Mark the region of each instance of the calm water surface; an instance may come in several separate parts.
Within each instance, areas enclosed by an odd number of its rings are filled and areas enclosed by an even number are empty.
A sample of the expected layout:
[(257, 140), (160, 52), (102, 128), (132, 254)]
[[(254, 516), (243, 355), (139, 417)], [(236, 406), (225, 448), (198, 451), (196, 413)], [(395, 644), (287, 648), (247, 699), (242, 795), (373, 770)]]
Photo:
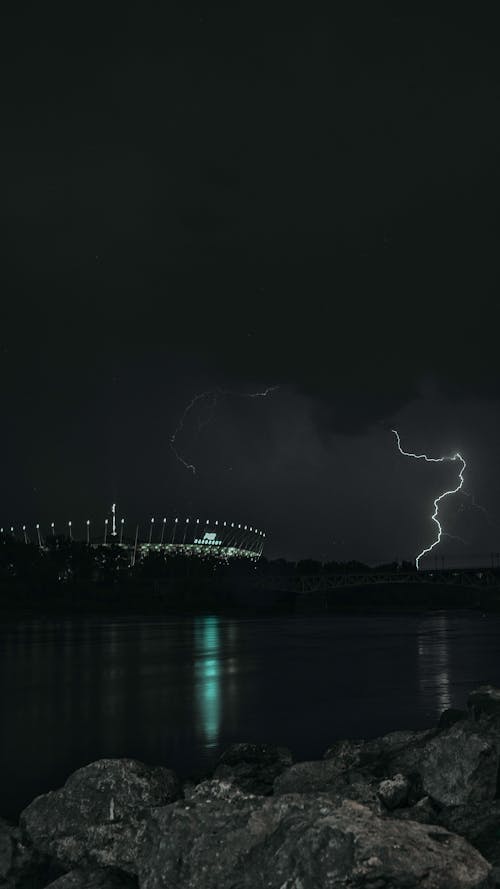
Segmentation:
[(178, 619), (127, 618), (122, 620), (108, 619), (28, 620), (6, 623), (0, 628), (0, 814), (13, 817), (37, 794), (59, 786), (73, 769), (104, 756), (132, 756), (150, 763), (170, 765), (184, 775), (197, 775), (209, 769), (228, 743), (240, 740), (263, 741), (288, 745), (297, 759), (317, 758), (336, 738), (374, 736), (398, 728), (431, 726), (445, 707), (464, 707), (469, 690), (486, 681), (500, 685), (500, 617), (469, 613), (431, 612), (419, 615), (339, 615), (252, 619), (232, 619), (209, 616)]

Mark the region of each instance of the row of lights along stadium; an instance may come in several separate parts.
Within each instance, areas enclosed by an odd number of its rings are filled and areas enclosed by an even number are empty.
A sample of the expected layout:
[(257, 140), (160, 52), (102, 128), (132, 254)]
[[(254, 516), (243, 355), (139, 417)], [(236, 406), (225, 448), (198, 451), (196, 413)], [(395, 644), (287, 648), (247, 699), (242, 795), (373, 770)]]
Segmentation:
[[(116, 529), (116, 521), (115, 512), (113, 508), (111, 537), (119, 537), (118, 543), (122, 544), (125, 519), (120, 519), (120, 528), (119, 535)], [(243, 530), (252, 532), (264, 538), (266, 537), (266, 533), (250, 526), (244, 525)], [(148, 544), (152, 544), (153, 531), (155, 523), (155, 517), (152, 517), (150, 521)], [(107, 544), (109, 521), (107, 517), (104, 522), (104, 527), (103, 544)], [(164, 543), (164, 537), (167, 518), (163, 517), (161, 536), (159, 542), (160, 545)], [(39, 522), (36, 526), (39, 547), (43, 545), (42, 536)], [(86, 540), (89, 545), (90, 542), (90, 520), (86, 520)], [(223, 527), (228, 527), (242, 529), (242, 525), (223, 521)], [(73, 538), (73, 528), (72, 521), (68, 521), (68, 536), (71, 541)], [(174, 524), (174, 528), (171, 542), (174, 543), (179, 519), (175, 517)], [(23, 524), (22, 529), (25, 543), (29, 543), (27, 526)], [(51, 522), (51, 536), (55, 536), (56, 532), (55, 523)], [(190, 520), (188, 517), (185, 522), (184, 540)], [(9, 529), (10, 534), (14, 534), (15, 530), (13, 525)], [(0, 534), (6, 533), (4, 528), (0, 527)], [(196, 519), (195, 524), (200, 525), (200, 519)], [(211, 525), (210, 520), (206, 520), (206, 525)], [(219, 526), (218, 519), (213, 524)]]

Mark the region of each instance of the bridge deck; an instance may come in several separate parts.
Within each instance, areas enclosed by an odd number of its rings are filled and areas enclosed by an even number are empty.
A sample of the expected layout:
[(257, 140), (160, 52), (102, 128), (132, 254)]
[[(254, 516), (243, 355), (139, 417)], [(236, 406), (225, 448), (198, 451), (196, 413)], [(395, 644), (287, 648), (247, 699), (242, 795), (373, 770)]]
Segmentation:
[(397, 584), (442, 584), (474, 588), (479, 588), (500, 586), (500, 568), (484, 568), (480, 569), (455, 569), (426, 571), (362, 572), (349, 572), (307, 575), (273, 575), (261, 577), (256, 581), (259, 587), (277, 591), (306, 594), (332, 590), (348, 587)]

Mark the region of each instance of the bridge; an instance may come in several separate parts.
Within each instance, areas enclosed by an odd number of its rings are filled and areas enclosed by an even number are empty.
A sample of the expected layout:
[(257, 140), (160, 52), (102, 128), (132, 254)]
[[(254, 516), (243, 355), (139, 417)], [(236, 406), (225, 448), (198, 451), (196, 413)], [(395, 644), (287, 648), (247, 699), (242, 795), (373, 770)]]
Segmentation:
[(254, 580), (260, 589), (267, 589), (279, 592), (303, 595), (325, 592), (351, 587), (384, 586), (396, 584), (407, 585), (421, 584), (426, 585), (430, 584), (456, 586), (479, 589), (500, 587), (500, 568), (485, 567), (480, 569), (440, 569), (436, 570), (343, 572), (330, 573), (278, 575), (264, 575)]

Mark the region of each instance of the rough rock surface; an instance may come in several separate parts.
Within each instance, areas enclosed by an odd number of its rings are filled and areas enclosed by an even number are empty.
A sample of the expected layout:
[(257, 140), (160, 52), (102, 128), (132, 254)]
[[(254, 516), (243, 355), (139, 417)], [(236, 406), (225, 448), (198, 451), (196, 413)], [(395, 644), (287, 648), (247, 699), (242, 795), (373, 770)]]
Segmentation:
[(356, 740), (344, 739), (336, 742), (326, 750), (323, 756), (324, 759), (334, 762), (339, 771), (354, 768), (360, 765), (363, 750), (367, 742), (363, 740)]
[(405, 749), (420, 745), (437, 733), (435, 729), (421, 731), (404, 730), (392, 732), (381, 737), (365, 741), (352, 741), (346, 740), (337, 742), (326, 750), (323, 758), (337, 761), (339, 769), (348, 768), (368, 768), (376, 774), (382, 774), (385, 768), (385, 762)]
[(484, 716), (495, 716), (500, 718), (500, 689), (490, 685), (486, 685), (474, 690), (469, 694), (468, 701), (468, 707), (471, 714), (474, 719), (478, 719)]
[(94, 868), (89, 870), (77, 869), (73, 870), (54, 881), (49, 884), (45, 889), (137, 889), (138, 884), (136, 879), (122, 872), (111, 869)]
[(292, 764), (292, 753), (286, 748), (272, 745), (248, 743), (238, 743), (230, 746), (222, 755), (214, 772), (214, 778), (234, 783), (242, 790), (254, 794), (267, 795), (272, 793), (274, 779)]
[(21, 825), (30, 840), (39, 851), (48, 854), (65, 868), (95, 864), (105, 867), (116, 867), (135, 873), (136, 860), (147, 818), (152, 807), (163, 806), (180, 798), (180, 784), (174, 772), (163, 767), (149, 767), (133, 759), (103, 759), (84, 767), (73, 773), (61, 789), (36, 798), (21, 814)]
[(294, 793), (327, 793), (332, 796), (351, 799), (372, 807), (377, 813), (381, 811), (380, 801), (377, 793), (378, 783), (375, 779), (353, 769), (340, 772), (335, 760), (321, 760), (298, 763), (292, 766), (276, 779), (274, 786), (274, 795), (280, 795)]
[[(48, 870), (48, 863), (44, 857), (24, 841), (20, 829), (0, 818), (0, 888), (5, 889), (27, 886), (34, 887), (43, 884), (43, 877)], [(40, 882), (36, 878), (36, 873), (40, 874)]]
[(478, 804), (471, 806), (460, 806), (444, 809), (437, 814), (435, 821), (455, 833), (463, 836), (483, 854), (493, 865), (500, 867), (500, 800), (495, 800), (488, 804)]
[(463, 838), (455, 836), (440, 827), (377, 817), (369, 808), (351, 801), (336, 801), (323, 794), (258, 798), (229, 802), (178, 803), (152, 812), (139, 866), (140, 889), (254, 889), (261, 887), (272, 889), (364, 889), (488, 889), (493, 886), (490, 865)]
[(231, 782), (218, 779), (208, 779), (196, 785), (185, 787), (184, 792), (184, 796), (187, 801), (224, 801), (241, 800), (254, 798), (255, 795), (246, 793), (236, 785)]
[(438, 730), (446, 729), (456, 723), (464, 720), (468, 718), (468, 713), (466, 710), (462, 710), (455, 708), (448, 708), (442, 712), (438, 722)]
[[(391, 812), (391, 816), (402, 819), (415, 821), (427, 824), (435, 824), (440, 823), (438, 819), (439, 810), (428, 796), (424, 796), (417, 803), (407, 808), (397, 808)], [(442, 826), (447, 826), (443, 824)]]
[(401, 774), (395, 774), (392, 778), (386, 779), (379, 784), (378, 791), (378, 795), (381, 801), (387, 809), (392, 810), (404, 805), (407, 803), (408, 798), (411, 786), (409, 779)]
[(427, 795), (442, 806), (460, 805), (492, 800), (496, 795), (499, 758), (495, 741), (488, 733), (479, 731), (475, 725), (469, 722), (460, 721), (421, 744), (408, 747), (390, 759), (386, 766), (389, 775), (399, 772), (408, 776), (416, 774), (420, 777), (422, 786), (422, 796)]

